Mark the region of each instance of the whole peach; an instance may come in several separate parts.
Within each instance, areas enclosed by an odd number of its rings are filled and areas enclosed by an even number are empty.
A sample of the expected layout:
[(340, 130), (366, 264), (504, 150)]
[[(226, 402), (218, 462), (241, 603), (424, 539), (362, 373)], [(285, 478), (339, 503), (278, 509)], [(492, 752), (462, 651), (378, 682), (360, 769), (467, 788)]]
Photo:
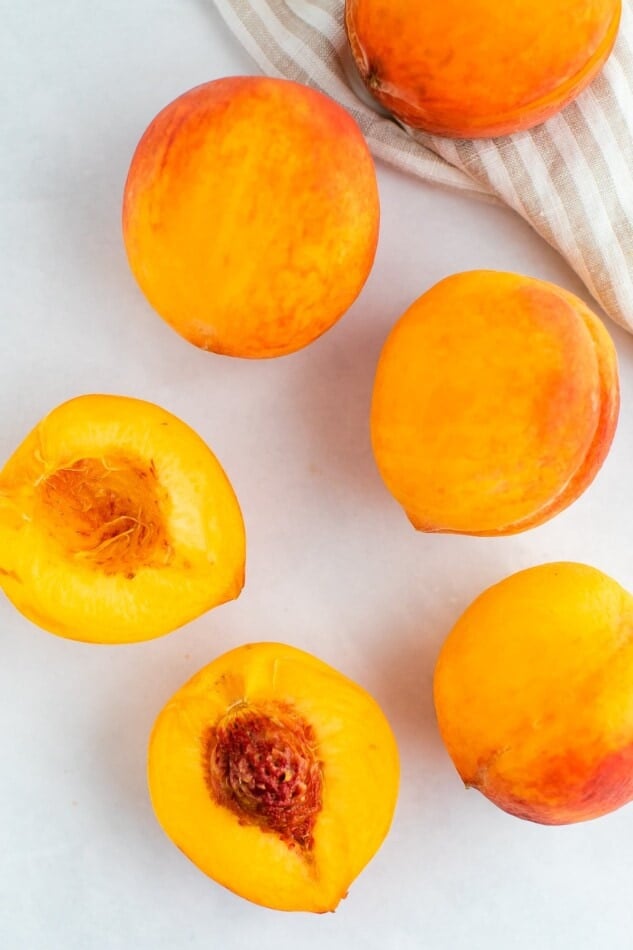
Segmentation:
[(579, 298), (552, 284), (520, 275), (490, 271), (474, 271), (450, 276), (422, 295), (397, 322), (388, 337), (378, 363), (371, 410), (371, 429), (375, 460), (387, 486), (419, 531), (505, 536), (541, 524), (573, 502), (593, 480), (609, 450), (620, 409), (615, 347), (602, 323)]
[(544, 824), (563, 824), (597, 818), (633, 800), (633, 598), (617, 582), (594, 568), (575, 563), (551, 563), (519, 572), (485, 591), (467, 609), (446, 639), (437, 663), (434, 682), (435, 703), (441, 736), (462, 779), (510, 814)]
[(358, 126), (345, 110), (323, 94), (295, 82), (263, 77), (235, 77), (211, 81), (180, 96), (153, 119), (135, 151), (125, 186), (123, 213), (124, 238), (130, 266), (149, 302), (172, 327), (199, 348), (241, 357), (272, 357), (296, 351), (323, 333), (347, 310), (360, 291), (372, 267), (377, 241), (380, 209), (373, 161)]
[(427, 0), (423, 4), (404, 0), (346, 0), (346, 23), (348, 38), (362, 78), (372, 95), (403, 121), (417, 128), (445, 136), (470, 138), (503, 135), (536, 125), (560, 110), (587, 86), (604, 64), (614, 44), (620, 22), (621, 0)]

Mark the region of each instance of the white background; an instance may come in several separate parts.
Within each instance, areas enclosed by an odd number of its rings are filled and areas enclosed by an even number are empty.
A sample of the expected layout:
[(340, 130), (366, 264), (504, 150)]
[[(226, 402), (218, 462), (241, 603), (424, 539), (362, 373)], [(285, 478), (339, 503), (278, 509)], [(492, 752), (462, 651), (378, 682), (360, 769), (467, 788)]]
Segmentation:
[[(241, 598), (160, 641), (110, 649), (61, 640), (27, 623), (3, 597), (0, 601), (0, 944), (4, 950), (231, 950), (235, 948), (499, 950), (630, 950), (633, 940), (633, 806), (581, 827), (545, 828), (512, 819), (461, 785), (438, 739), (431, 701), (432, 668), (442, 640), (463, 608), (483, 587), (520, 568), (546, 560), (569, 559), (593, 563), (633, 590), (632, 415), (633, 339), (609, 323), (621, 360), (623, 405), (617, 438), (602, 472), (580, 501), (547, 525), (510, 539), (486, 540), (416, 534), (383, 488), (370, 454), (367, 420), (373, 374), (381, 343), (401, 310), (435, 281), (453, 271), (481, 267), (523, 271), (583, 293), (568, 267), (512, 213), (436, 190), (379, 165), (383, 225), (376, 264), (363, 294), (337, 327), (305, 351), (276, 361), (246, 362), (206, 354), (185, 343), (148, 308), (127, 269), (120, 234), (121, 191), (132, 151), (145, 126), (163, 105), (191, 86), (219, 75), (256, 71), (221, 22), (210, 0), (2, 1), (0, 197), (1, 456), (5, 459), (42, 415), (67, 397), (97, 391), (135, 395), (160, 403), (195, 427), (219, 455), (241, 500), (249, 537), (248, 583)], [(150, 810), (145, 781), (146, 743), (151, 724), (166, 699), (197, 669), (226, 649), (257, 639), (281, 639), (315, 653), (367, 687), (383, 705), (400, 742), (403, 770), (400, 802), (391, 835), (334, 916), (284, 915), (248, 904), (208, 880), (163, 836)]]

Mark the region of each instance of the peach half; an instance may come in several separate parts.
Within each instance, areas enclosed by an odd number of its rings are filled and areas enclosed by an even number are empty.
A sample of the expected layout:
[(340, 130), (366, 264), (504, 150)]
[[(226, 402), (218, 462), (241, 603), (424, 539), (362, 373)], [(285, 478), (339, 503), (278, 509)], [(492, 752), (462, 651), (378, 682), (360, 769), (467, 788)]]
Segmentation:
[(168, 633), (216, 605), (237, 597), (243, 585), (245, 552), (244, 526), (238, 502), (223, 469), (205, 443), (184, 423), (158, 406), (134, 398), (106, 395), (87, 395), (65, 402), (45, 417), (26, 438), (0, 472), (0, 584), (11, 601), (27, 618), (50, 632), (72, 639), (104, 643), (119, 643), (144, 640)]
[(157, 115), (137, 145), (125, 186), (122, 229), (131, 269), (151, 305), (182, 336), (203, 349), (240, 357), (273, 357), (293, 352), (319, 337), (350, 307), (364, 284), (373, 263), (378, 236), (379, 206), (376, 176), (369, 150), (355, 121), (342, 107), (318, 91), (288, 80), (251, 76), (217, 79), (186, 92)]
[(505, 536), (541, 524), (572, 503), (590, 484), (605, 459), (613, 437), (620, 407), (615, 347), (602, 323), (579, 298), (552, 284), (519, 275), (490, 271), (472, 271), (446, 278), (418, 299), (395, 325), (383, 347), (376, 374), (371, 412), (371, 431), (375, 460), (385, 483), (419, 531)]
[(276, 910), (322, 912), (334, 910), (356, 877), (375, 854), (388, 831), (396, 803), (399, 777), (398, 749), (391, 730), (377, 703), (360, 687), (309, 653), (278, 643), (254, 643), (230, 651), (206, 666), (173, 696), (156, 720), (149, 747), (149, 786), (156, 817), (168, 836), (198, 867), (217, 882), (250, 901)]
[(435, 670), (434, 691), (439, 729), (447, 749), (463, 781), (512, 815), (544, 824), (562, 824), (590, 820), (612, 811), (633, 799), (633, 598), (617, 582), (594, 568), (575, 563), (551, 563), (527, 569), (509, 577), (482, 593), (459, 619), (443, 645)]
[(345, 8), (346, 26), (351, 49), (366, 87), (381, 104), (410, 126), (445, 136), (470, 138), (504, 135), (534, 126), (546, 120), (575, 98), (595, 77), (611, 52), (620, 22), (621, 0), (427, 0), (423, 4), (406, 0), (347, 0)]

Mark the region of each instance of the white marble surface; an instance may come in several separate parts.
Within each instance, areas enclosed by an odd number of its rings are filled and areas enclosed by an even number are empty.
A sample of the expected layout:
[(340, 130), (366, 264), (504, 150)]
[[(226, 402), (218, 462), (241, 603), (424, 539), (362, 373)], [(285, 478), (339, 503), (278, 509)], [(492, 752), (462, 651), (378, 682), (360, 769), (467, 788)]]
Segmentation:
[[(373, 372), (381, 343), (397, 315), (429, 285), (450, 272), (479, 266), (523, 271), (583, 292), (564, 263), (511, 213), (432, 189), (379, 166), (383, 221), (376, 266), (360, 299), (338, 326), (306, 351), (274, 362), (243, 362), (207, 355), (182, 342), (145, 304), (126, 266), (119, 230), (121, 190), (134, 144), (155, 112), (179, 93), (208, 78), (254, 70), (217, 17), (211, 0), (127, 0), (3, 3), (2, 7), (2, 147), (0, 151), (0, 319), (2, 345), (0, 454), (4, 459), (42, 414), (67, 397), (90, 391), (127, 393), (159, 402), (193, 425), (219, 454), (241, 499), (249, 535), (248, 583), (242, 597), (161, 641), (109, 649), (63, 641), (32, 627), (1, 598), (0, 731), (0, 944), (4, 950), (241, 950), (245, 948), (444, 950), (630, 950), (633, 925), (633, 805), (594, 823), (553, 830), (512, 819), (461, 785), (437, 737), (430, 692), (433, 663), (442, 639), (462, 609), (484, 586), (521, 567), (553, 559), (584, 560), (605, 570), (633, 589), (631, 475), (632, 461), (633, 340), (612, 325), (622, 369), (623, 408), (614, 447), (598, 479), (578, 503), (547, 525), (510, 539), (490, 540), (416, 535), (381, 485), (369, 451), (367, 417)], [(275, 638), (311, 650), (369, 688), (387, 711), (400, 743), (403, 767), (400, 804), (389, 839), (334, 916), (284, 915), (250, 905), (206, 879), (165, 838), (152, 817), (145, 784), (145, 749), (150, 726), (161, 705), (188, 676), (223, 650), (250, 640)]]

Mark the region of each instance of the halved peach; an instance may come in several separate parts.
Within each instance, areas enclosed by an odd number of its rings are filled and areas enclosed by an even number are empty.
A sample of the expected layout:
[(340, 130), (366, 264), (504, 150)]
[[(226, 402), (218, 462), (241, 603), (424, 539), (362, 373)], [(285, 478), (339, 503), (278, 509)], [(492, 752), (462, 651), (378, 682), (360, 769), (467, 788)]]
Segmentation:
[(377, 851), (389, 828), (397, 797), (399, 766), (396, 742), (381, 709), (363, 689), (321, 661), (298, 649), (278, 643), (255, 643), (232, 650), (205, 667), (174, 695), (157, 718), (149, 746), (149, 784), (155, 815), (168, 836), (207, 875), (239, 895), (261, 905), (280, 910), (322, 912), (334, 910), (352, 882)]
[(184, 423), (160, 407), (137, 399), (108, 395), (85, 395), (66, 402), (47, 415), (21, 444), (0, 473), (0, 584), (9, 598), (26, 617), (47, 630), (72, 639), (108, 643), (136, 642), (168, 633), (212, 607), (237, 596), (243, 586), (245, 551), (244, 527), (237, 499), (218, 461), (200, 437)]

